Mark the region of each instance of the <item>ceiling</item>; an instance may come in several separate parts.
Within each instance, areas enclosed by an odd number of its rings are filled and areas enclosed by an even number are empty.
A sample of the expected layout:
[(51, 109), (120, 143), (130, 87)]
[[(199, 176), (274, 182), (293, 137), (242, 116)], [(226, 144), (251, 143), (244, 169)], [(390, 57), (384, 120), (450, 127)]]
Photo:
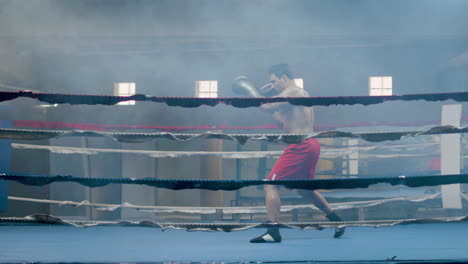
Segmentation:
[[(357, 62), (372, 69), (381, 64), (372, 48), (382, 48), (378, 54), (385, 53), (401, 56), (393, 68), (397, 69), (402, 64), (414, 70), (413, 61), (424, 63), (426, 54), (437, 53), (429, 63), (456, 65), (465, 64), (468, 44), (468, 15), (468, 1), (462, 0), (393, 0), (389, 1), (363, 0), (114, 0), (75, 0), (71, 1), (55, 0), (32, 0), (26, 1), (0, 0), (0, 60), (4, 62), (0, 66), (1, 83), (15, 87), (34, 87), (42, 90), (40, 82), (53, 79), (47, 65), (60, 61), (55, 70), (65, 65), (74, 70), (79, 68), (72, 65), (77, 57), (92, 58), (92, 65), (114, 71), (115, 57), (126, 56), (136, 58), (130, 62), (152, 73), (157, 57), (162, 66), (157, 70), (169, 76), (182, 65), (189, 65), (187, 71), (196, 74), (201, 65), (185, 63), (188, 58), (187, 53), (200, 57), (210, 54), (216, 54), (218, 66), (230, 59), (232, 72), (245, 68), (244, 58), (252, 58), (252, 54), (261, 54), (256, 58), (265, 59), (257, 64), (265, 64), (288, 57), (292, 53), (296, 54), (298, 64), (305, 53), (311, 54), (317, 65), (330, 65), (322, 70), (342, 72), (342, 68), (351, 67)], [(60, 85), (69, 85), (69, 80), (82, 79), (79, 75), (68, 75), (56, 72), (56, 76), (67, 75)], [(348, 50), (357, 51), (344, 62), (343, 57)], [(206, 72), (223, 69), (213, 66), (207, 66)], [(320, 66), (298, 65), (316, 71)], [(403, 48), (404, 52), (394, 52), (393, 47)], [(132, 67), (121, 68), (121, 72), (130, 72)], [(326, 56), (320, 58), (319, 54), (326, 49)], [(107, 55), (113, 56), (114, 60), (108, 59)], [(272, 59), (268, 59), (271, 55), (277, 55)], [(169, 57), (176, 53), (176, 58)]]
[(421, 40), (468, 40), (467, 17), (465, 11), (468, 7), (468, 1), (456, 0), (447, 1), (431, 0), (394, 0), (390, 1), (354, 0), (203, 0), (115, 0), (111, 1), (97, 0), (76, 0), (72, 1), (50, 0), (29, 0), (26, 5), (23, 1), (1, 0), (0, 5), (0, 41), (29, 49), (47, 50), (51, 49), (57, 52), (103, 53), (108, 52), (151, 53), (172, 50), (197, 51), (215, 51), (249, 49), (331, 47), (361, 47), (381, 45), (391, 45)]

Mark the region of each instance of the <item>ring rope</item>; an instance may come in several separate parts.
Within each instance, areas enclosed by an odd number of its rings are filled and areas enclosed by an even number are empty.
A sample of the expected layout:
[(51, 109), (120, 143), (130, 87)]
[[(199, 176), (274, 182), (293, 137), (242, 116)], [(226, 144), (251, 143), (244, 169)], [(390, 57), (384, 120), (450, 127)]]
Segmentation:
[[(53, 176), (47, 175), (28, 175), (0, 174), (0, 179), (13, 180), (29, 185), (43, 185), (55, 182), (75, 182), (90, 187), (100, 187), (110, 183), (133, 184), (143, 184), (152, 186), (177, 190), (186, 189), (231, 190), (247, 186), (268, 184), (273, 185), (283, 185), (289, 188), (298, 189), (339, 189), (364, 188), (377, 183), (402, 184), (412, 187), (429, 186), (457, 183), (468, 183), (468, 174), (406, 177), (407, 176), (373, 178), (337, 179), (326, 179), (291, 181), (210, 181), (188, 180), (135, 179), (121, 178), (123, 179), (97, 178), (92, 179), (62, 175)], [(135, 95), (127, 97), (46, 94), (21, 91), (17, 93), (0, 92), (0, 101), (12, 100), (19, 97), (27, 97), (50, 103), (88, 104), (92, 105), (96, 104), (113, 105), (119, 102), (128, 100), (162, 102), (170, 106), (193, 107), (204, 105), (214, 106), (220, 103), (242, 108), (277, 102), (288, 102), (294, 105), (301, 105), (308, 106), (321, 105), (326, 106), (340, 104), (361, 104), (366, 105), (382, 103), (386, 101), (401, 100), (406, 101), (415, 100), (438, 101), (450, 99), (461, 102), (468, 101), (468, 93), (455, 93), (369, 97), (371, 96), (349, 97), (303, 98), (188, 98), (152, 97), (144, 95)], [(24, 218), (0, 218), (0, 222), (30, 222), (53, 224), (62, 224), (85, 227), (99, 225), (138, 225), (158, 227), (162, 229), (172, 228), (190, 230), (219, 231), (232, 231), (275, 226), (283, 228), (297, 228), (301, 229), (343, 226), (377, 226), (416, 223), (466, 221), (468, 216), (426, 219), (384, 220), (376, 221), (293, 223), (277, 224), (208, 223), (161, 223), (144, 220), (136, 222), (128, 221), (113, 222), (109, 221), (86, 221), (64, 220), (48, 215), (35, 215)], [(330, 133), (336, 137), (346, 137), (361, 138), (367, 141), (376, 142), (387, 140), (397, 140), (403, 137), (425, 134), (465, 133), (465, 128), (444, 127), (443, 131), (407, 132), (373, 133), (326, 132), (327, 136), (318, 134), (312, 135), (293, 135), (293, 140), (282, 140), (289, 135), (276, 135), (273, 141), (282, 141), (288, 143), (300, 142), (307, 137), (330, 137)], [(122, 133), (106, 133), (105, 136), (126, 142), (142, 142), (135, 137), (124, 135), (122, 140)], [(232, 135), (209, 133), (209, 137), (213, 136), (224, 139)], [(174, 139), (181, 141), (189, 140), (200, 135), (187, 139), (187, 134)], [(90, 131), (79, 131), (80, 136), (89, 136)], [(239, 143), (247, 141), (244, 134), (242, 139), (235, 138)], [(272, 140), (270, 135), (260, 135), (268, 141)], [(139, 135), (144, 137), (148, 134)]]
[(284, 186), (291, 189), (321, 190), (342, 189), (367, 188), (375, 184), (384, 183), (392, 185), (404, 185), (411, 187), (433, 186), (460, 183), (468, 183), (468, 174), (435, 175), (427, 176), (406, 176), (374, 177), (350, 178), (328, 179), (292, 180), (276, 180), (272, 181), (262, 180), (178, 180), (172, 179), (136, 178), (94, 178), (76, 177), (69, 175), (43, 175), (7, 174), (0, 174), (0, 180), (7, 180), (19, 182), (26, 185), (41, 186), (57, 182), (74, 182), (91, 188), (100, 187), (113, 183), (121, 184), (142, 185), (175, 190), (192, 189), (219, 190), (236, 190), (244, 187), (262, 185), (269, 185)]
[[(60, 122), (29, 120), (13, 120), (13, 127), (24, 127), (46, 129), (52, 129), (69, 128), (83, 130), (92, 130), (101, 131), (116, 130), (123, 131), (131, 129), (150, 129), (168, 132), (178, 132), (190, 130), (266, 130), (283, 129), (276, 124), (268, 124), (256, 126), (232, 126), (224, 124), (216, 125), (183, 126), (164, 126), (142, 125), (115, 125), (105, 124), (83, 123)], [(371, 122), (365, 121), (336, 125), (314, 125), (314, 129), (317, 131), (323, 131), (341, 128), (372, 127), (382, 126), (403, 127), (410, 127), (436, 125), (440, 124), (442, 120), (434, 120), (430, 121), (417, 121), (395, 122)], [(468, 116), (464, 116), (461, 121), (465, 123), (468, 119)]]
[[(225, 159), (245, 159), (279, 157), (284, 151), (224, 151), (220, 152), (210, 151), (165, 151), (143, 150), (108, 149), (96, 148), (70, 147), (27, 144), (13, 143), (10, 145), (15, 149), (28, 149), (45, 150), (59, 154), (71, 154), (94, 155), (105, 153), (120, 153), (151, 157), (152, 158), (176, 158), (196, 156), (210, 156), (221, 157)], [(320, 158), (323, 159), (333, 159), (344, 155), (348, 155), (362, 151), (371, 151), (377, 149), (382, 150), (387, 147), (381, 146), (359, 147), (352, 147), (352, 146), (346, 149), (343, 148), (339, 149), (321, 149)], [(368, 153), (367, 158), (385, 158), (408, 157), (427, 157), (434, 156), (434, 154), (399, 154), (372, 154)]]
[(451, 126), (439, 126), (423, 131), (395, 132), (369, 133), (357, 133), (337, 131), (332, 131), (307, 134), (227, 134), (223, 133), (207, 132), (199, 134), (184, 134), (163, 132), (149, 133), (126, 133), (104, 132), (73, 130), (39, 130), (17, 129), (8, 129), (4, 128), (0, 129), (0, 139), (35, 140), (55, 138), (66, 136), (106, 137), (122, 142), (131, 143), (140, 143), (155, 139), (167, 139), (181, 141), (188, 141), (197, 138), (209, 138), (229, 140), (234, 140), (241, 144), (245, 144), (249, 140), (262, 140), (270, 142), (298, 143), (309, 137), (318, 138), (359, 138), (371, 142), (378, 142), (390, 140), (400, 140), (407, 137), (413, 137), (421, 135), (451, 134), (458, 133), (468, 133), (468, 127), (458, 128)]
[[(375, 150), (402, 151), (425, 150), (433, 147), (440, 146), (440, 143), (434, 142), (428, 142), (424, 143), (395, 144), (380, 144), (376, 145), (375, 144), (339, 145), (333, 145), (321, 144), (321, 154), (325, 153), (327, 155), (335, 154), (340, 155), (344, 155), (356, 152), (357, 151), (371, 151)], [(121, 151), (123, 149), (103, 149), (95, 148), (73, 147), (58, 146), (42, 145), (32, 144), (12, 143), (12, 147), (19, 149), (35, 148), (40, 149), (47, 149), (48, 147), (55, 148), (59, 149), (63, 147), (66, 148), (70, 148), (68, 150), (80, 149), (101, 150)], [(253, 151), (243, 150), (238, 152), (247, 152), (245, 153), (254, 152), (267, 153), (275, 151)], [(184, 153), (181, 151), (167, 151), (170, 153)], [(465, 146), (468, 142), (464, 141), (462, 142)], [(136, 150), (139, 151), (148, 151), (146, 150)], [(191, 153), (191, 151), (187, 151), (187, 153)]]
[(136, 221), (96, 221), (66, 220), (54, 216), (42, 214), (37, 214), (24, 217), (0, 217), (0, 224), (36, 224), (59, 225), (69, 225), (77, 227), (112, 226), (138, 226), (159, 228), (163, 230), (168, 229), (181, 229), (189, 231), (219, 231), (226, 232), (241, 231), (254, 228), (267, 228), (272, 227), (285, 228), (289, 228), (305, 230), (314, 228), (319, 230), (330, 227), (363, 226), (371, 226), (376, 227), (415, 224), (440, 223), (459, 222), (468, 221), (468, 216), (433, 218), (409, 219), (387, 220), (350, 221), (336, 222), (289, 222), (276, 224), (270, 223), (231, 223), (227, 222), (207, 223), (183, 223), (157, 222), (148, 220)]
[[(126, 202), (119, 204), (91, 203), (87, 199), (80, 202), (62, 200), (38, 199), (32, 198), (10, 196), (7, 199), (14, 201), (18, 201), (48, 204), (55, 204), (61, 206), (67, 205), (77, 207), (85, 206), (93, 208), (100, 211), (114, 211), (121, 208), (131, 208), (141, 212), (158, 213), (174, 213), (207, 214), (213, 214), (219, 211), (226, 214), (243, 214), (266, 213), (266, 209), (265, 206), (252, 206), (212, 207), (184, 207), (178, 206), (174, 207), (168, 206), (158, 206), (136, 205)], [(435, 194), (407, 197), (398, 197), (383, 199), (376, 199), (361, 201), (355, 201), (335, 203), (330, 203), (330, 207), (334, 210), (352, 209), (359, 208), (365, 208), (372, 207), (396, 201), (404, 201), (414, 203), (418, 203), (437, 199), (441, 197), (440, 192)], [(319, 210), (314, 204), (302, 204), (300, 205), (282, 205), (281, 212), (288, 212), (299, 209), (306, 209)], [(463, 200), (468, 200), (467, 196), (463, 194), (462, 195)]]
[(34, 99), (52, 104), (62, 104), (66, 103), (75, 105), (79, 104), (96, 105), (114, 105), (120, 102), (129, 101), (149, 101), (159, 103), (164, 103), (170, 106), (176, 106), (189, 108), (198, 107), (203, 105), (212, 106), (222, 103), (235, 107), (241, 108), (252, 107), (258, 107), (263, 104), (269, 103), (288, 102), (293, 105), (310, 106), (349, 105), (359, 104), (366, 105), (377, 104), (389, 101), (413, 101), (417, 100), (434, 101), (442, 101), (451, 99), (458, 102), (464, 102), (468, 101), (468, 92), (443, 93), (427, 94), (395, 95), (389, 96), (353, 96), (331, 97), (298, 97), (294, 98), (290, 97), (243, 98), (205, 98), (183, 97), (159, 97), (140, 94), (136, 94), (131, 96), (112, 96), (90, 95), (55, 94), (45, 93), (35, 93), (31, 91), (21, 91), (17, 92), (0, 92), (0, 102), (16, 99), (22, 97)]
[(221, 157), (227, 159), (242, 159), (261, 158), (276, 157), (281, 155), (283, 151), (226, 151), (222, 152), (208, 151), (165, 151), (143, 150), (108, 149), (75, 147), (54, 146), (40, 145), (25, 144), (11, 143), (13, 149), (30, 149), (47, 150), (54, 153), (63, 154), (75, 154), (94, 155), (102, 153), (120, 153), (151, 157), (152, 158), (177, 158), (193, 156), (212, 156)]

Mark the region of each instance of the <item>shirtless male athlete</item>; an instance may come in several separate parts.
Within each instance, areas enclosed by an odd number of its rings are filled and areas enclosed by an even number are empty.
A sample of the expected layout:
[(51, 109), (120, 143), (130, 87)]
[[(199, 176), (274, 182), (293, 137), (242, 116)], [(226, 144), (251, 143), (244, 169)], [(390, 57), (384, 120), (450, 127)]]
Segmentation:
[[(288, 145), (273, 167), (267, 180), (313, 179), (315, 175), (315, 170), (320, 154), (320, 143), (314, 138), (308, 138), (300, 143)], [(309, 134), (313, 132), (314, 114), (313, 107), (295, 106), (286, 102), (282, 103), (270, 103), (262, 105), (262, 109), (269, 111), (273, 114), (274, 119), (281, 123), (288, 134)], [(288, 64), (278, 64), (270, 67), (269, 71), (271, 88), (278, 92), (274, 97), (310, 97), (306, 91), (295, 84), (293, 75)], [(266, 208), (269, 220), (273, 223), (278, 223), (280, 218), (280, 209), (281, 205), (279, 191), (278, 187), (274, 185), (265, 185)], [(313, 204), (326, 214), (327, 218), (332, 221), (343, 221), (335, 212), (334, 213), (325, 199), (318, 191), (302, 190), (298, 190), (301, 195), (311, 200)], [(282, 239), (278, 227), (272, 227), (264, 234), (249, 241), (252, 243), (279, 243)], [(342, 237), (345, 231), (344, 227), (335, 229), (334, 238)]]

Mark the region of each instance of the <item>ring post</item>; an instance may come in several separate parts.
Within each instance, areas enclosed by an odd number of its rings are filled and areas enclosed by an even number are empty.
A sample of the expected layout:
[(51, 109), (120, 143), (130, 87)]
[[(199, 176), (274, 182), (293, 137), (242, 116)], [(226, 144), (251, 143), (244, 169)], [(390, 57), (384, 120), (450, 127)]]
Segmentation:
[[(11, 139), (0, 139), (0, 153), (1, 151), (0, 160), (0, 173), (10, 173), (11, 155)], [(7, 211), (8, 197), (8, 186), (7, 181), (0, 180), (0, 212), (4, 212)], [(0, 110), (0, 128), (11, 128), (13, 125), (10, 117), (10, 113), (9, 109), (2, 107)]]
[[(461, 157), (460, 134), (441, 134), (441, 175), (452, 174), (460, 174), (461, 162)], [(449, 185), (441, 185), (443, 208), (460, 209), (462, 208), (461, 194), (460, 190), (462, 186), (459, 184), (453, 184)], [(441, 126), (450, 125), (456, 127), (460, 127), (462, 108), (462, 104), (456, 104), (452, 105), (443, 105), (442, 110), (442, 115)]]

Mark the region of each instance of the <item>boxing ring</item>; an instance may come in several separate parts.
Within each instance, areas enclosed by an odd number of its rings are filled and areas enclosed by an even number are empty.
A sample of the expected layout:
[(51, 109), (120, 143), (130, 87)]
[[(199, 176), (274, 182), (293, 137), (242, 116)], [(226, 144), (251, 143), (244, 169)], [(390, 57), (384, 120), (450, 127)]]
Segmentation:
[[(111, 185), (142, 186), (176, 192), (189, 190), (238, 191), (247, 188), (259, 188), (268, 183), (292, 189), (321, 190), (333, 209), (342, 213), (346, 221), (332, 222), (325, 220), (314, 206), (292, 196), (294, 203), (281, 206), (284, 217), (279, 225), (266, 223), (265, 208), (261, 203), (242, 204), (237, 201), (229, 206), (196, 207), (192, 206), (159, 206), (133, 203), (124, 200), (119, 204), (9, 196), (8, 200), (33, 204), (46, 204), (78, 209), (88, 207), (104, 211), (129, 210), (157, 215), (152, 219), (93, 219), (39, 213), (20, 217), (0, 216), (0, 233), (2, 237), (0, 251), (0, 263), (27, 263), (31, 262), (118, 263), (156, 262), (172, 263), (189, 262), (274, 263), (333, 262), (356, 263), (460, 263), (468, 261), (468, 217), (466, 204), (468, 199), (465, 189), (461, 184), (459, 199), (461, 209), (445, 208), (443, 186), (468, 183), (468, 173), (438, 174), (391, 175), (372, 177), (333, 177), (304, 180), (264, 181), (260, 179), (180, 179), (167, 176), (163, 178), (91, 177), (63, 174), (50, 175), (19, 173), (5, 171), (0, 173), (0, 180), (30, 186), (42, 186), (68, 184), (78, 187), (96, 189)], [(422, 147), (424, 152), (429, 144), (414, 143), (411, 139), (439, 135), (456, 135), (466, 133), (468, 128), (443, 125), (417, 131), (354, 132), (334, 130), (320, 131), (310, 135), (260, 134), (230, 134), (219, 132), (220, 128), (194, 134), (165, 132), (139, 133), (74, 129), (70, 130), (44, 129), (0, 128), (0, 139), (13, 140), (10, 148), (20, 151), (24, 149), (40, 149), (58, 154), (101, 155), (112, 153), (146, 156), (153, 158), (177, 158), (189, 156), (210, 156), (240, 160), (277, 157), (282, 153), (276, 150), (252, 151), (154, 151), (54, 146), (27, 144), (25, 141), (74, 137), (105, 138), (128, 144), (165, 140), (183, 143), (199, 140), (213, 139), (233, 142), (240, 145), (253, 141), (275, 143), (297, 143), (309, 137), (321, 139), (338, 138), (358, 139), (371, 145), (355, 145), (344, 148), (325, 145), (320, 159), (331, 159), (357, 151), (390, 150), (397, 152), (404, 158), (414, 156), (413, 150)], [(356, 104), (369, 105), (398, 100), (403, 101), (424, 100), (429, 102), (451, 100), (458, 102), (468, 102), (468, 93), (453, 93), (367, 97), (291, 98), (171, 98), (137, 95), (126, 97), (108, 96), (43, 94), (25, 91), (16, 93), (0, 92), (0, 101), (6, 101), (24, 97), (52, 104), (112, 105), (129, 100), (164, 103), (169, 106), (190, 108), (223, 104), (238, 108), (257, 107), (264, 103), (281, 102), (307, 106), (352, 105)], [(279, 226), (284, 239), (281, 243), (251, 244), (249, 240), (270, 226)], [(333, 238), (334, 227), (346, 227), (346, 234), (337, 240)], [(390, 152), (367, 157), (376, 159), (396, 155)], [(378, 145), (389, 141), (403, 144)]]
[(317, 231), (310, 230), (306, 231), (291, 229), (282, 231), (285, 240), (279, 244), (250, 244), (247, 239), (258, 235), (258, 230), (251, 230), (235, 232), (189, 232), (171, 229), (163, 232), (158, 229), (147, 227), (95, 227), (83, 229), (70, 226), (40, 225), (24, 226), (20, 225), (0, 226), (2, 234), (2, 245), (1, 254), (2, 262), (46, 262), (50, 263), (77, 262), (85, 263), (160, 262), (232, 262), (236, 263), (259, 262), (275, 263), (280, 262), (303, 262), (328, 263), (332, 261), (349, 262), (382, 262), (386, 260), (390, 263), (399, 261), (408, 263), (421, 261), (430, 262), (464, 262), (467, 258), (466, 234), (468, 225), (464, 223), (401, 225), (390, 227), (355, 227), (347, 231), (347, 235), (340, 239), (332, 239), (332, 232), (327, 230)]

